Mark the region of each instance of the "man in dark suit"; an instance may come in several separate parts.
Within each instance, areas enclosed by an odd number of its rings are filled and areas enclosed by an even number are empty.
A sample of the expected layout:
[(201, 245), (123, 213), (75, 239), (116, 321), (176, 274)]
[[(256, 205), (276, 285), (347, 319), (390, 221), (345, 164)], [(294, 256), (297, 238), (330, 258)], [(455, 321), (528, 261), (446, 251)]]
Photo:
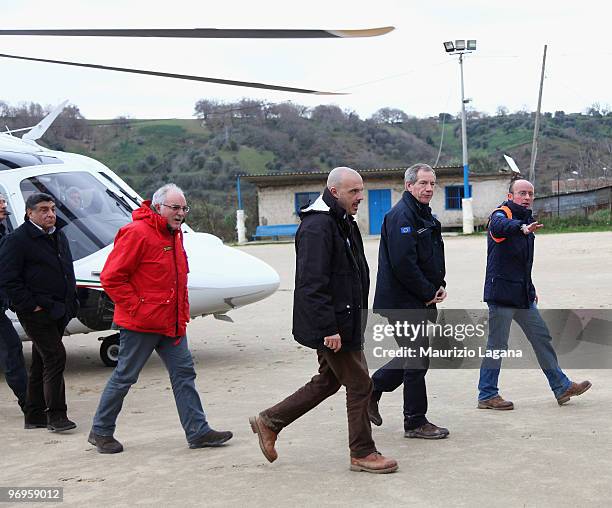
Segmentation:
[[(24, 410), (26, 398), (27, 374), (23, 353), (22, 343), (10, 320), (5, 313), (8, 307), (8, 299), (0, 286), (0, 368), (4, 371), (6, 381), (9, 386), (17, 398), (19, 406)], [(0, 193), (0, 244), (2, 243), (2, 239), (7, 233), (5, 222), (9, 214), (5, 197)]]
[(66, 355), (62, 340), (63, 333), (68, 322), (76, 315), (77, 307), (76, 284), (72, 258), (67, 239), (56, 222), (55, 204), (53, 197), (43, 193), (35, 193), (26, 198), (26, 221), (4, 240), (0, 252), (0, 266), (4, 267), (0, 275), (0, 285), (4, 290), (25, 331), (32, 341), (32, 360), (25, 407), (25, 428), (30, 429), (43, 427), (55, 432), (65, 431), (75, 428), (76, 424), (68, 419), (63, 374), (65, 367)]
[[(428, 164), (416, 164), (405, 170), (405, 192), (399, 202), (386, 214), (382, 227), (379, 251), (379, 263), (374, 304), (374, 310), (389, 319), (390, 324), (403, 321), (418, 323), (436, 319), (436, 304), (442, 302), (446, 297), (444, 246), (442, 239), (440, 222), (432, 216), (429, 204), (433, 196), (436, 180), (435, 171)], [(370, 421), (376, 425), (383, 424), (377, 405), (383, 392), (393, 391), (403, 383), (404, 387), (404, 420), (405, 438), (441, 439), (448, 436), (449, 430), (430, 423), (426, 418), (427, 398), (425, 379), (429, 364), (428, 358), (416, 358), (407, 362), (402, 358), (395, 358), (373, 374), (373, 391), (369, 407)], [(411, 343), (411, 347), (428, 346), (427, 335), (421, 334)], [(409, 346), (401, 342), (403, 338), (397, 337), (399, 346)]]

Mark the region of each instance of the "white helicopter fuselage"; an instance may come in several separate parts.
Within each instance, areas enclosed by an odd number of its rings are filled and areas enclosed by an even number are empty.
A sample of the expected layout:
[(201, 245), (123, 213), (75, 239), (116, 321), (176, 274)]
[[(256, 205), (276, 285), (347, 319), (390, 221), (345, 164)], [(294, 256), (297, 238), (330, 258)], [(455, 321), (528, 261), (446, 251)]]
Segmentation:
[[(142, 198), (109, 168), (94, 159), (81, 155), (49, 150), (29, 141), (0, 132), (0, 193), (5, 194), (11, 215), (8, 219), (9, 231), (24, 223), (26, 197), (33, 192), (49, 192), (56, 201), (58, 216), (68, 224), (63, 228), (71, 246), (79, 296), (89, 302), (67, 326), (66, 335), (109, 329), (112, 323), (112, 305), (103, 292), (99, 277), (112, 245), (112, 240), (120, 227), (130, 221), (131, 211), (137, 208)], [(184, 244), (188, 256), (190, 269), (188, 284), (191, 317), (213, 314), (220, 319), (232, 320), (224, 314), (231, 310), (260, 300), (274, 293), (279, 285), (279, 277), (275, 270), (264, 262), (240, 250), (224, 245), (220, 239), (210, 234), (196, 232), (183, 224)], [(21, 338), (28, 340), (15, 315), (8, 311)]]

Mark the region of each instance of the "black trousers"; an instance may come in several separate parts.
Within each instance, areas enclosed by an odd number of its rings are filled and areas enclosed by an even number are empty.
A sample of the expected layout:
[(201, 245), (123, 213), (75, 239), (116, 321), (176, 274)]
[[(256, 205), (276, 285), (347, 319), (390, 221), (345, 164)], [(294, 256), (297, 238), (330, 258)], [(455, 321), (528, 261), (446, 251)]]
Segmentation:
[(21, 407), (24, 407), (26, 398), (27, 382), (27, 373), (23, 354), (22, 343), (13, 326), (11, 321), (6, 315), (4, 311), (0, 308), (0, 367), (4, 372), (7, 383), (17, 398)]
[[(391, 392), (398, 388), (403, 382), (403, 403), (404, 425), (405, 430), (415, 429), (428, 422), (426, 416), (428, 405), (425, 377), (429, 367), (429, 357), (423, 358), (419, 357), (411, 359), (396, 357), (375, 372), (372, 377), (373, 385), (373, 396), (379, 399), (382, 392)], [(427, 314), (413, 311), (409, 311), (403, 316), (400, 310), (396, 315), (389, 316), (389, 323), (394, 325), (398, 322), (427, 322)], [(429, 342), (427, 335), (421, 334), (412, 341), (402, 337), (396, 337), (396, 341), (400, 347), (408, 347), (419, 351), (421, 347), (428, 348)]]
[(18, 318), (25, 331), (32, 341), (32, 359), (28, 384), (25, 411), (26, 421), (37, 422), (45, 419), (50, 422), (66, 416), (67, 409), (65, 395), (64, 373), (66, 361), (66, 354), (62, 339), (66, 323), (65, 319), (55, 320), (50, 317), (47, 311), (42, 310), (37, 312), (27, 313), (19, 313)]

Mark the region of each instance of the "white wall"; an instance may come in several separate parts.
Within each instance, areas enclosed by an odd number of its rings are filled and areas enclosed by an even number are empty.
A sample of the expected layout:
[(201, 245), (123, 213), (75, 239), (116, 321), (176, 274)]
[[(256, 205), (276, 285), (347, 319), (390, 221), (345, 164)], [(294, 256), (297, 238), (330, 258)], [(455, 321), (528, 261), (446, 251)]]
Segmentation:
[[(322, 192), (325, 185), (325, 178), (319, 182), (297, 183), (292, 185), (262, 187), (258, 187), (258, 200), (259, 224), (283, 224), (298, 223), (299, 219), (295, 213), (295, 193), (302, 192)], [(474, 218), (475, 224), (485, 224), (491, 211), (499, 205), (505, 199), (509, 182), (509, 177), (502, 175), (498, 177), (473, 177), (471, 181), (473, 197)], [(400, 199), (404, 190), (403, 181), (395, 177), (371, 179), (364, 180), (365, 196), (360, 206), (357, 218), (359, 226), (363, 234), (369, 234), (368, 191), (378, 189), (391, 189), (391, 201), (393, 206)], [(438, 183), (431, 204), (432, 210), (444, 227), (460, 227), (462, 223), (462, 210), (445, 210), (445, 192), (444, 187), (448, 185), (463, 185), (463, 177), (451, 178), (443, 177), (438, 179)]]

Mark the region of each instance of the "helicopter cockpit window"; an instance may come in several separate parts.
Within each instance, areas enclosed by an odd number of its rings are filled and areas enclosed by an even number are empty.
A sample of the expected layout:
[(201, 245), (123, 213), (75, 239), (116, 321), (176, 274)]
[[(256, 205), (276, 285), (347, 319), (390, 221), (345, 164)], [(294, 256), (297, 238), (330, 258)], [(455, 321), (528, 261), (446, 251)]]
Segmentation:
[(69, 241), (74, 261), (83, 258), (112, 243), (119, 228), (130, 222), (132, 209), (124, 199), (109, 189), (92, 175), (84, 171), (41, 175), (22, 180), (20, 187), (24, 200), (30, 195), (37, 192), (47, 193), (55, 199), (58, 223), (65, 223), (62, 229)]

